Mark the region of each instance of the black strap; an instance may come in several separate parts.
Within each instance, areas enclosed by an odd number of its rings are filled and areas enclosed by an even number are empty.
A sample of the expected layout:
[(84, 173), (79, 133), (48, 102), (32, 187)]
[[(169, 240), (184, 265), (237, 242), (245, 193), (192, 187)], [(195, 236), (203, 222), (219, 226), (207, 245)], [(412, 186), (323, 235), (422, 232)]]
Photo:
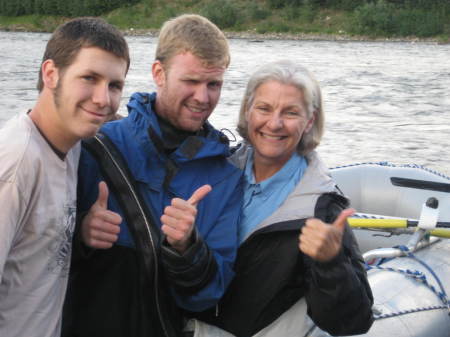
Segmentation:
[(171, 158), (167, 156), (166, 148), (162, 140), (158, 136), (151, 126), (148, 129), (148, 134), (157, 151), (167, 157), (165, 168), (166, 173), (163, 184), (163, 188), (167, 191), (169, 188), (171, 181), (178, 171), (178, 166)]
[[(161, 234), (158, 226), (155, 222), (152, 213), (148, 208), (135, 184), (135, 182), (127, 165), (121, 154), (116, 147), (105, 134), (99, 133), (94, 137), (83, 141), (82, 144), (98, 162), (100, 170), (108, 185), (116, 197), (119, 204), (125, 215), (126, 221), (138, 249), (144, 253), (148, 253), (150, 249), (158, 247), (161, 239)], [(149, 243), (153, 243), (154, 247), (150, 247)], [(148, 262), (154, 264), (156, 261)], [(155, 258), (149, 258), (150, 261)]]
[(154, 285), (155, 289), (154, 294), (158, 307), (159, 318), (167, 336), (174, 336), (173, 328), (168, 323), (164, 310), (165, 304), (163, 300), (159, 299), (161, 288), (159, 284), (159, 249), (162, 236), (159, 227), (155, 221), (154, 217), (136, 186), (133, 178), (128, 166), (117, 148), (105, 134), (99, 132), (96, 136), (82, 141), (82, 145), (97, 161), (101, 172), (108, 186), (114, 194), (125, 216), (128, 228), (133, 238), (136, 248), (139, 252), (142, 259), (149, 278), (154, 281)]

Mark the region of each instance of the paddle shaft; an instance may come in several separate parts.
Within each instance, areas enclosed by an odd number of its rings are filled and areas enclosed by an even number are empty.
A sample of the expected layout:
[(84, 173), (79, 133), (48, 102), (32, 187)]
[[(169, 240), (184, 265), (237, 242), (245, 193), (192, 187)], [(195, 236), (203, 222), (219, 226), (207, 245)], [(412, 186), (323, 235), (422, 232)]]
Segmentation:
[[(359, 218), (348, 218), (347, 221), (351, 227), (366, 228), (400, 228), (417, 227), (418, 225), (418, 220), (396, 219), (381, 219)], [(450, 222), (437, 222), (436, 228), (445, 228), (450, 229)]]
[[(409, 228), (418, 227), (418, 220), (394, 219), (379, 219), (357, 218), (347, 218), (349, 225), (354, 228), (367, 228), (378, 229), (383, 230), (384, 229)], [(437, 229), (430, 230), (429, 233), (430, 235), (443, 238), (450, 238), (450, 222), (437, 222), (436, 227)]]

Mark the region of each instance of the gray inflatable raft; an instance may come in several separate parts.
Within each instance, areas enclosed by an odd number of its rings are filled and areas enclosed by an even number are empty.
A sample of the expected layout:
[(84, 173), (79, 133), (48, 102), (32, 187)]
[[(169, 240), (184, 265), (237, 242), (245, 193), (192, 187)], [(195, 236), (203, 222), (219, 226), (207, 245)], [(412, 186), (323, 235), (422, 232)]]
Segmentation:
[[(450, 337), (450, 308), (448, 300), (450, 288), (450, 239), (430, 237), (429, 234), (435, 232), (434, 224), (450, 222), (450, 178), (416, 165), (397, 166), (387, 163), (372, 163), (353, 165), (334, 169), (330, 172), (340, 188), (352, 201), (352, 206), (366, 218), (393, 218), (416, 219), (420, 228), (388, 229), (354, 230), (356, 236), (366, 260), (373, 262), (367, 276), (375, 298), (374, 309), (376, 320), (368, 333), (360, 336), (383, 337), (387, 336), (404, 337)], [(330, 336), (318, 328), (314, 328), (306, 335), (310, 337)], [(438, 207), (428, 212), (429, 207), (423, 205), (432, 197), (438, 199)], [(399, 246), (404, 250), (389, 248), (372, 250), (373, 248)], [(450, 229), (442, 229), (441, 234), (448, 237)]]

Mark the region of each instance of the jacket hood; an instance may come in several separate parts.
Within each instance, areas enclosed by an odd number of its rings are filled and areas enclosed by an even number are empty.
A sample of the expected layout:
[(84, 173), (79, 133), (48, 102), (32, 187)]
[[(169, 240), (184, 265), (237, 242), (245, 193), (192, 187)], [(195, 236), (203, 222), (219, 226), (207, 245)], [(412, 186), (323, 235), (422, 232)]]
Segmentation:
[[(207, 120), (202, 127), (205, 132), (205, 136), (192, 136), (187, 138), (174, 153), (171, 154), (171, 158), (176, 162), (180, 163), (196, 159), (206, 158), (213, 156), (229, 156), (229, 141), (225, 134), (216, 130)], [(162, 135), (157, 118), (153, 109), (157, 97), (156, 93), (145, 93), (137, 92), (132, 95), (127, 106), (129, 113), (129, 118), (133, 121), (135, 128), (147, 130), (151, 128), (157, 137), (162, 141)], [(140, 134), (140, 142), (148, 141), (148, 133), (138, 132), (141, 130), (136, 130), (136, 134)]]
[[(205, 132), (205, 136), (192, 136), (187, 138), (179, 148), (179, 149), (172, 154), (174, 161), (181, 162), (213, 156), (229, 156), (229, 142), (227, 137), (221, 132), (217, 130), (207, 121), (202, 126)], [(161, 130), (158, 123), (158, 120), (153, 109), (156, 98), (156, 93), (148, 93), (136, 92), (131, 97), (127, 105), (129, 116), (133, 121), (137, 128), (142, 128), (146, 130), (151, 128), (156, 136), (162, 140)], [(148, 137), (148, 134), (141, 133), (144, 137)]]
[[(153, 108), (157, 93), (145, 93), (137, 92), (132, 95), (127, 106), (129, 114), (126, 118), (104, 124), (102, 130), (121, 148), (125, 158), (132, 158), (133, 164), (130, 168), (136, 180), (144, 182), (155, 189), (159, 189), (165, 178), (164, 172), (154, 171), (155, 164), (166, 168), (166, 165), (179, 166), (185, 164), (194, 163), (198, 160), (206, 159), (217, 156), (222, 157), (229, 157), (229, 147), (228, 138), (206, 121), (203, 127), (205, 131), (203, 136), (190, 136), (173, 152), (168, 157), (162, 149), (163, 145), (162, 133), (157, 118)], [(151, 170), (154, 175), (149, 176)]]

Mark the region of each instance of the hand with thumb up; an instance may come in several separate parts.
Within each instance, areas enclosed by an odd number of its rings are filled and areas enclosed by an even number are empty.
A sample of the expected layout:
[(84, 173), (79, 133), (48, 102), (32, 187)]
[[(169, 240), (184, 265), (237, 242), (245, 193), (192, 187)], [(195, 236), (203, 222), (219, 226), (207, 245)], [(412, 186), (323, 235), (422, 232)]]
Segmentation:
[(93, 204), (88, 213), (83, 219), (81, 226), (81, 233), (83, 242), (88, 246), (92, 248), (104, 249), (111, 248), (113, 244), (117, 241), (120, 230), (120, 223), (123, 221), (120, 215), (107, 209), (107, 204), (109, 192), (106, 183), (102, 181), (99, 184), (99, 193), (96, 202)]
[(166, 236), (167, 242), (180, 253), (183, 253), (189, 246), (194, 228), (194, 224), (197, 213), (197, 205), (212, 189), (210, 185), (203, 185), (194, 192), (188, 200), (177, 198), (172, 199), (171, 204), (164, 209), (164, 213), (161, 217), (162, 226), (161, 229)]
[(326, 262), (331, 260), (338, 254), (341, 249), (342, 242), (342, 238), (345, 228), (347, 216), (348, 217), (354, 214), (355, 210), (351, 209), (344, 209), (339, 215), (333, 224), (327, 224), (316, 218), (311, 218), (307, 220), (305, 225), (302, 229), (299, 238), (299, 248), (303, 253), (320, 262)]

